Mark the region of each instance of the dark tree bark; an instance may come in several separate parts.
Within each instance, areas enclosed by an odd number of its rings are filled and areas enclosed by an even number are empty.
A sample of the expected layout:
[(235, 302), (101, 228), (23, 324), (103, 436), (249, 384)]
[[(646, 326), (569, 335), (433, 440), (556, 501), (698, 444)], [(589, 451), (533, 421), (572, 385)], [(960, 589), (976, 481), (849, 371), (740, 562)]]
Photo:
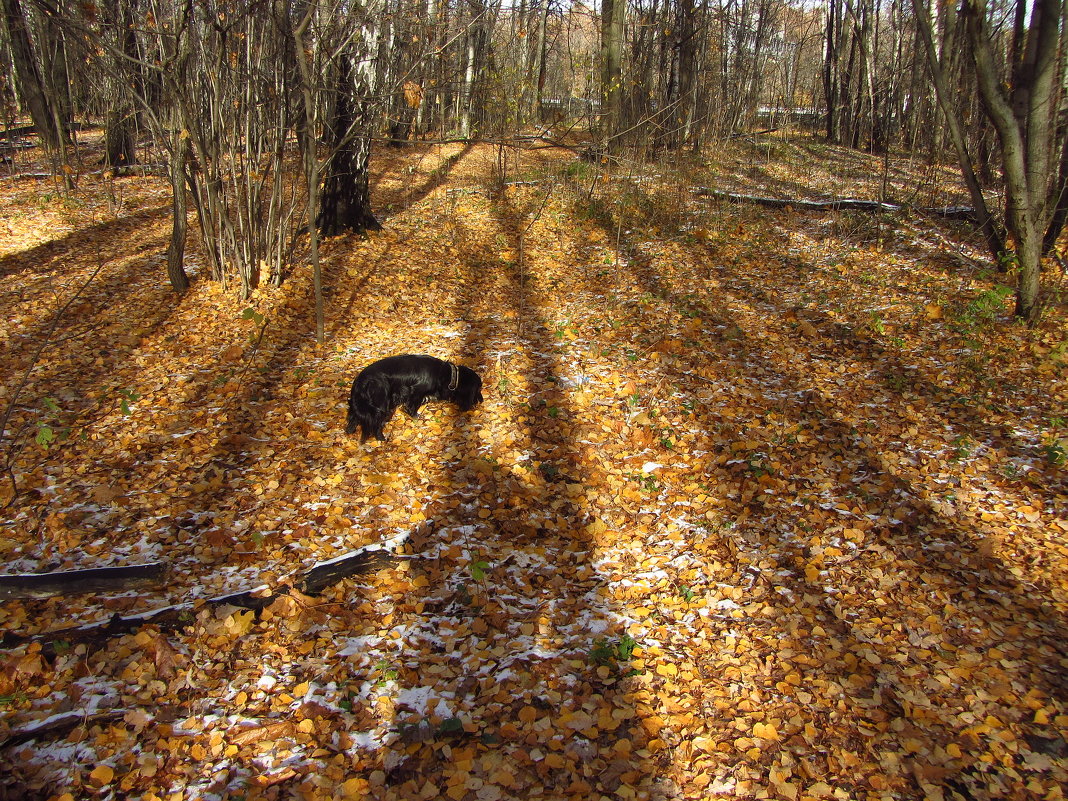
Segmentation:
[(676, 117), (678, 124), (677, 146), (681, 147), (691, 138), (696, 114), (696, 99), (695, 82), (697, 75), (697, 38), (696, 12), (694, 0), (680, 0), (678, 9), (679, 29), (678, 49), (679, 89), (679, 107)]
[(927, 9), (922, 5), (921, 0), (912, 0), (918, 28), (924, 47), (937, 98), (944, 115), (948, 131), (956, 153), (962, 176), (975, 209), (976, 219), (983, 234), (992, 257), (997, 260), (1005, 249), (1003, 233), (989, 210), (979, 181), (973, 167), (973, 158), (968, 148), (960, 120), (961, 111), (951, 95), (942, 62), (937, 53), (934, 41), (934, 35)]
[(1061, 188), (1056, 197), (1055, 208), (1043, 240), (1043, 255), (1049, 255), (1053, 250), (1068, 220), (1068, 135), (1062, 143), (1058, 174), (1055, 186)]
[(536, 44), (535, 48), (536, 70), (537, 77), (536, 84), (535, 108), (538, 120), (543, 123), (547, 120), (543, 107), (543, 102), (547, 76), (548, 56), (548, 45), (547, 28), (551, 7), (551, 0), (541, 0)]
[(0, 575), (0, 599), (35, 598), (39, 599), (62, 595), (71, 595), (80, 593), (125, 591), (137, 585), (162, 581), (166, 573), (166, 566), (161, 562), (147, 564), (62, 571), (52, 573)]
[(1014, 83), (1006, 87), (999, 70), (985, 2), (981, 0), (964, 0), (964, 14), (979, 88), (986, 112), (999, 134), (1006, 195), (1006, 225), (1014, 240), (1018, 280), (1015, 315), (1033, 324), (1040, 314), (1041, 260), (1044, 237), (1055, 219), (1056, 208), (1065, 188), (1056, 162), (1064, 148), (1065, 130), (1057, 125), (1058, 95), (1063, 82), (1062, 41), (1062, 0), (1036, 0), (1031, 8), (1030, 21), (1025, 32), (1017, 28), (1012, 71)]
[(108, 167), (115, 168), (130, 166), (137, 163), (135, 140), (131, 119), (128, 113), (118, 109), (111, 109), (106, 113), (105, 124), (105, 152), (103, 158), (103, 164)]
[(331, 154), (324, 167), (323, 187), (316, 226), (324, 236), (333, 236), (348, 231), (376, 230), (381, 227), (371, 210), (368, 173), (371, 152), (370, 127), (364, 119), (363, 107), (366, 101), (357, 95), (351, 59), (343, 59), (339, 67), (337, 92), (333, 115), (327, 124), (328, 143), (331, 147)]
[(28, 108), (36, 130), (46, 149), (53, 153), (58, 153), (63, 149), (66, 134), (57, 124), (58, 116), (53, 99), (49, 97), (46, 84), (42, 76), (30, 36), (26, 18), (19, 0), (2, 0), (3, 16), (8, 35), (20, 93)]
[(189, 156), (189, 142), (187, 133), (183, 131), (176, 134), (171, 158), (170, 177), (172, 188), (172, 233), (167, 255), (167, 272), (170, 283), (175, 292), (184, 293), (189, 287), (189, 280), (184, 268), (184, 255), (187, 233), (186, 162)]
[(125, 79), (130, 73), (129, 65), (137, 63), (138, 55), (133, 31), (129, 24), (127, 3), (109, 0), (102, 6), (102, 33), (109, 46), (105, 50), (104, 56), (107, 66), (108, 91), (110, 104), (105, 119), (105, 151), (103, 162), (106, 166), (114, 168), (127, 166), (137, 163), (135, 133), (137, 117), (130, 89)]

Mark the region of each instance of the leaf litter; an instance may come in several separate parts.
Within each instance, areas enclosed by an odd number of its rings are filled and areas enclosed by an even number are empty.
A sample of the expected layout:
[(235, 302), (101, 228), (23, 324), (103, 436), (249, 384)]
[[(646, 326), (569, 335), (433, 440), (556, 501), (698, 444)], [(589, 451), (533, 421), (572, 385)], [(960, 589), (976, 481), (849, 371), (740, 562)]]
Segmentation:
[[(318, 348), (311, 334), (310, 279), (302, 272), (243, 301), (203, 280), (179, 300), (162, 286), (165, 186), (145, 178), (123, 178), (125, 208), (105, 203), (107, 187), (86, 177), (77, 194), (44, 200), (40, 184), (10, 182), (2, 237), (4, 398), (9, 398), (56, 310), (94, 269), (105, 264), (30, 375), (7, 430), (19, 495), (5, 511), (0, 546), (9, 573), (168, 561), (170, 583), (150, 591), (3, 602), (0, 623), (9, 635), (27, 636), (192, 601), (186, 623), (43, 652), (37, 642), (8, 647), (0, 675), (0, 722), (9, 787), (35, 797), (508, 799), (827, 798), (1062, 798), (1068, 764), (1066, 663), (1065, 315), (1056, 305), (1035, 332), (1012, 326), (1005, 294), (969, 263), (966, 232), (921, 218), (779, 212), (716, 204), (681, 191), (710, 177), (599, 181), (593, 170), (522, 155), (538, 179), (500, 188), (492, 180), (493, 150), (420, 147), (417, 155), (383, 158), (375, 186), (392, 209), (384, 232), (325, 242), (328, 344)], [(431, 403), (418, 421), (397, 415), (387, 444), (362, 445), (342, 433), (347, 388), (362, 365), (395, 352), (426, 353), (472, 365), (484, 378), (486, 402), (470, 415)], [(365, 546), (388, 542), (401, 560), (304, 596), (292, 577)], [(274, 600), (260, 612), (206, 601), (259, 587)], [(43, 204), (65, 224), (44, 237), (29, 212)], [(249, 307), (268, 321), (258, 348)], [(83, 722), (34, 735), (72, 712)], [(59, 441), (33, 440), (45, 424)]]

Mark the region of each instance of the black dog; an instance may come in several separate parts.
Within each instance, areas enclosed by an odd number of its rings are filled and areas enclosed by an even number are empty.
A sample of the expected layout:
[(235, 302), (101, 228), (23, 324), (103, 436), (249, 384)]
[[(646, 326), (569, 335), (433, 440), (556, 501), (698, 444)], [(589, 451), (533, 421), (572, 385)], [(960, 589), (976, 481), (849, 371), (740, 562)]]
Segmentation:
[(398, 355), (381, 359), (367, 366), (356, 378), (351, 389), (348, 407), (346, 433), (351, 434), (361, 427), (361, 443), (371, 437), (384, 441), (383, 428), (390, 420), (398, 407), (402, 406), (411, 417), (418, 417), (419, 409), (426, 400), (445, 400), (457, 403), (462, 411), (468, 411), (483, 400), (481, 392), (482, 382), (477, 373), (465, 366), (457, 365), (427, 355)]

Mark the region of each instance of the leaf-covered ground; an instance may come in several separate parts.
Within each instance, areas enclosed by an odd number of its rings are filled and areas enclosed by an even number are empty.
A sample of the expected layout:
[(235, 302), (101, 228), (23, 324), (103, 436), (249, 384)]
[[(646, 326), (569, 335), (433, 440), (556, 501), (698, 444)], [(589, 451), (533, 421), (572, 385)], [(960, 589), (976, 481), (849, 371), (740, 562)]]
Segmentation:
[[(1010, 305), (960, 227), (921, 217), (784, 212), (715, 203), (689, 191), (695, 185), (799, 197), (876, 196), (884, 175), (895, 199), (925, 205), (910, 186), (939, 187), (917, 167), (801, 143), (737, 144), (713, 165), (600, 178), (596, 169), (566, 157), (448, 146), (379, 157), (374, 194), (386, 220), (383, 232), (326, 242), (327, 344), (317, 348), (307, 270), (243, 302), (201, 277), (183, 299), (166, 290), (163, 260), (169, 229), (166, 185), (154, 178), (85, 176), (70, 196), (39, 180), (3, 177), (0, 198), (0, 401), (5, 407), (45, 338), (49, 344), (22, 387), (2, 445), (20, 493), (2, 513), (0, 555), (7, 573), (167, 561), (168, 582), (145, 591), (0, 602), (0, 628), (26, 636), (198, 599), (185, 628), (141, 630), (46, 657), (37, 643), (4, 649), (0, 669), (0, 739), (72, 710), (87, 715), (83, 726), (5, 745), (0, 760), (7, 797), (408, 799), (1061, 798), (1068, 774), (1068, 485), (1065, 481), (1068, 333), (1061, 304), (1032, 332), (1009, 322)], [(362, 365), (397, 352), (427, 353), (472, 365), (483, 375), (485, 403), (470, 415), (433, 403), (419, 421), (396, 415), (388, 444), (362, 444), (342, 432), (347, 388)], [(381, 542), (407, 558), (309, 597), (284, 588), (311, 564)], [(263, 586), (280, 597), (261, 614), (207, 604), (207, 598)], [(251, 307), (268, 319), (263, 339), (242, 312)], [(55, 314), (97, 268), (99, 272), (54, 326)], [(513, 185), (494, 188), (504, 154)]]

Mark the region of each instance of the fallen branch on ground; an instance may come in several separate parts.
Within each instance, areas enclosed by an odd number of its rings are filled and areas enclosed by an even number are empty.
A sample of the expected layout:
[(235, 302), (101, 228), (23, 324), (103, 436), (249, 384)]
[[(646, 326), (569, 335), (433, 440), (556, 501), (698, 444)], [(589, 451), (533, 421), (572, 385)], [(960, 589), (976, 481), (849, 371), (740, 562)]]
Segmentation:
[(86, 727), (98, 723), (120, 720), (128, 713), (126, 709), (116, 709), (87, 714), (83, 711), (74, 711), (49, 717), (42, 721), (36, 721), (20, 729), (12, 730), (5, 739), (0, 740), (0, 749), (34, 740), (45, 738), (53, 738), (64, 735), (81, 725)]
[(0, 575), (0, 600), (35, 598), (40, 599), (59, 595), (126, 590), (137, 584), (162, 580), (167, 567), (161, 562), (147, 564), (117, 567), (109, 567), (64, 571), (36, 574), (18, 574)]
[(878, 212), (898, 212), (910, 210), (950, 219), (974, 220), (974, 210), (970, 207), (949, 206), (945, 207), (913, 207), (907, 205), (857, 199), (839, 199), (820, 201), (774, 198), (725, 192), (702, 187), (697, 187), (694, 191), (699, 196), (716, 198), (738, 203), (750, 203), (775, 208), (792, 208), (806, 210), (854, 210)]
[[(327, 561), (318, 563), (299, 575), (277, 592), (272, 592), (265, 586), (210, 599), (205, 602), (210, 607), (230, 606), (256, 611), (267, 607), (293, 587), (305, 594), (315, 594), (345, 578), (375, 571), (407, 557), (375, 544)], [(29, 635), (24, 635), (7, 632), (0, 640), (0, 648), (12, 648), (29, 643), (39, 643), (45, 657), (52, 658), (57, 654), (57, 644), (64, 648), (79, 643), (100, 645), (113, 637), (131, 632), (149, 623), (164, 629), (174, 629), (190, 624), (194, 618), (195, 602), (186, 602), (124, 617), (116, 614), (108, 621)]]

